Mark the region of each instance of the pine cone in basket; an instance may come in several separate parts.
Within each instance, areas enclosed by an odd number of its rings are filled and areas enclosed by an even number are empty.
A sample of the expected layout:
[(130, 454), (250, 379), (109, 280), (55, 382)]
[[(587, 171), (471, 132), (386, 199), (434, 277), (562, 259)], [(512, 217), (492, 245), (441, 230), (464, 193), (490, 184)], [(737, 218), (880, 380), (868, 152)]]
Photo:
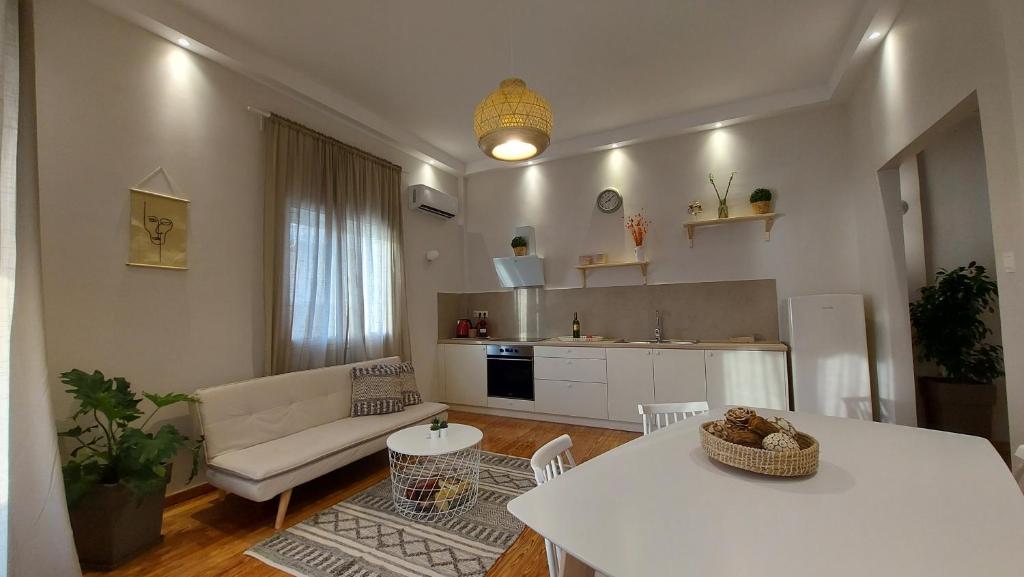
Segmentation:
[(723, 421), (713, 421), (706, 426), (706, 431), (713, 436), (722, 439), (727, 439), (727, 429)]
[(725, 412), (725, 417), (727, 422), (734, 427), (744, 429), (748, 427), (752, 418), (756, 417), (756, 413), (750, 409), (742, 407), (734, 407)]
[(779, 427), (764, 418), (756, 415), (750, 419), (748, 426), (749, 429), (757, 433), (763, 437), (766, 437), (772, 434), (780, 432)]
[(763, 440), (762, 436), (755, 432), (750, 430), (744, 430), (736, 428), (729, 428), (727, 432), (726, 440), (732, 443), (753, 448), (762, 448), (762, 444)]

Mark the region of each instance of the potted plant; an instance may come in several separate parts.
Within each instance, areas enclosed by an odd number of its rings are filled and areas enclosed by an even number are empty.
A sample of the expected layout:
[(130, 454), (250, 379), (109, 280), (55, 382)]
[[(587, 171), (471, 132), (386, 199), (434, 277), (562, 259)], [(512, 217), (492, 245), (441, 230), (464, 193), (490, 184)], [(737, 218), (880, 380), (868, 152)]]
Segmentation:
[(440, 434), (441, 438), (446, 438), (448, 431), (448, 420), (440, 420)]
[[(175, 393), (161, 395), (147, 392), (141, 395), (156, 407), (138, 426), (134, 424), (144, 415), (140, 405), (144, 401), (131, 390), (129, 382), (119, 376), (108, 380), (100, 371), (89, 373), (76, 369), (61, 374), (61, 381), (70, 387), (66, 390), (80, 403), (73, 417), (75, 426), (58, 434), (77, 443), (63, 469), (65, 489), (77, 551), (84, 568), (108, 570), (160, 542), (164, 493), (170, 476), (171, 461), (189, 441), (173, 425), (165, 424), (154, 432), (147, 432), (146, 427), (160, 409), (176, 404), (197, 402), (192, 396)], [(197, 474), (200, 439), (191, 445), (193, 464), (190, 480)]]
[(909, 306), (918, 358), (923, 361), (935, 363), (941, 369), (942, 377), (920, 377), (919, 384), (925, 405), (927, 427), (991, 438), (992, 409), (997, 395), (993, 381), (1003, 375), (1002, 347), (985, 341), (992, 332), (982, 318), (983, 313), (994, 312), (998, 294), (996, 283), (989, 278), (984, 267), (972, 261), (968, 266), (937, 272), (935, 285), (921, 288), (921, 298)]
[(631, 216), (627, 220), (625, 226), (631, 235), (635, 245), (634, 249), (636, 262), (646, 262), (646, 256), (644, 243), (648, 233), (648, 228), (651, 223), (641, 212)]
[(434, 417), (430, 425), (430, 439), (439, 439), (441, 436), (441, 421), (438, 417)]
[(526, 239), (522, 236), (517, 236), (512, 239), (511, 243), (511, 247), (512, 247), (516, 256), (526, 256), (528, 249), (528, 244)]
[(754, 214), (769, 214), (771, 211), (772, 194), (770, 190), (765, 188), (757, 188), (752, 193), (750, 197), (750, 201)]

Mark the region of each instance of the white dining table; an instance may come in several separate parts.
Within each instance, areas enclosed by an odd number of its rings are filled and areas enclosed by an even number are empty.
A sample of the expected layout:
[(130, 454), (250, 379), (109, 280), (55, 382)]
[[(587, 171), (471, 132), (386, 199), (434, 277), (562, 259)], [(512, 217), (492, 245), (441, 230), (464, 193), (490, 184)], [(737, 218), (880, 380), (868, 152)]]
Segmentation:
[(982, 438), (908, 427), (799, 413), (759, 410), (763, 416), (781, 415), (820, 441), (820, 464), (816, 475), (802, 478), (774, 478), (742, 471), (710, 460), (701, 450), (698, 427), (707, 420), (721, 418), (723, 410), (715, 410), (632, 441), (588, 461), (561, 476), (510, 501), (507, 509), (524, 523), (594, 569), (612, 577), (715, 576), (843, 577), (847, 576), (950, 577), (1019, 577), (1024, 575), (1024, 498), (1008, 469), (991, 445)]

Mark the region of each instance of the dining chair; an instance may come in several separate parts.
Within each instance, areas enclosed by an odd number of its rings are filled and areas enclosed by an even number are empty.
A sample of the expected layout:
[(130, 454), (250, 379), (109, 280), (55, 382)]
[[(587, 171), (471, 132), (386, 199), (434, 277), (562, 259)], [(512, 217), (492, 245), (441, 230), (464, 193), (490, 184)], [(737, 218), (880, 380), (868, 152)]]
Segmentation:
[[(535, 475), (536, 481), (539, 486), (554, 479), (576, 465), (571, 453), (572, 443), (570, 436), (564, 434), (547, 443), (536, 451), (532, 457), (530, 463)], [(545, 547), (550, 577), (563, 577), (566, 555), (562, 549), (545, 538)]]
[(686, 419), (709, 411), (709, 404), (705, 401), (694, 402), (647, 404), (638, 404), (638, 409), (643, 421), (643, 430), (645, 436), (654, 431)]

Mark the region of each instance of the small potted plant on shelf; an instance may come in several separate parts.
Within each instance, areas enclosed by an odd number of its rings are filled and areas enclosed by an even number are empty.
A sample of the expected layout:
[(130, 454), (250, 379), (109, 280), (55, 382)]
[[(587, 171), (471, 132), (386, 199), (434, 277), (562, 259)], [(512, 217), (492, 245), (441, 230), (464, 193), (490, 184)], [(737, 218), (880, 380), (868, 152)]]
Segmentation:
[(651, 222), (641, 212), (629, 217), (626, 222), (625, 226), (631, 235), (635, 245), (634, 249), (636, 262), (646, 262), (646, 256), (644, 243), (648, 233), (648, 229)]
[(526, 239), (522, 236), (517, 236), (512, 239), (511, 243), (511, 247), (512, 247), (516, 256), (526, 256), (528, 249), (528, 244)]
[(763, 214), (769, 214), (771, 211), (772, 194), (770, 190), (766, 188), (757, 188), (752, 193), (750, 197), (750, 201), (754, 214), (762, 215)]
[(919, 377), (919, 385), (925, 406), (925, 421), (928, 428), (970, 434), (991, 439), (991, 425), (996, 393), (994, 381), (1003, 375), (1002, 346), (986, 342), (992, 331), (981, 317), (986, 313), (994, 313), (998, 295), (997, 284), (988, 277), (984, 267), (972, 261), (968, 266), (936, 272), (936, 284), (921, 288), (921, 299), (910, 304), (910, 313), (918, 359), (935, 363), (941, 370), (942, 377)]
[[(176, 404), (197, 402), (195, 398), (185, 394), (142, 394), (155, 408), (139, 425), (134, 424), (143, 417), (142, 400), (123, 377), (108, 379), (99, 371), (88, 373), (75, 369), (61, 374), (61, 381), (70, 387), (66, 390), (79, 402), (79, 408), (72, 417), (75, 426), (57, 434), (76, 443), (63, 470), (65, 489), (77, 551), (83, 567), (104, 570), (113, 569), (131, 557), (160, 542), (164, 498), (173, 459), (190, 440), (170, 424), (164, 424), (154, 432), (147, 432), (147, 426), (160, 409)], [(191, 481), (197, 473), (201, 438), (188, 447), (192, 455)]]

